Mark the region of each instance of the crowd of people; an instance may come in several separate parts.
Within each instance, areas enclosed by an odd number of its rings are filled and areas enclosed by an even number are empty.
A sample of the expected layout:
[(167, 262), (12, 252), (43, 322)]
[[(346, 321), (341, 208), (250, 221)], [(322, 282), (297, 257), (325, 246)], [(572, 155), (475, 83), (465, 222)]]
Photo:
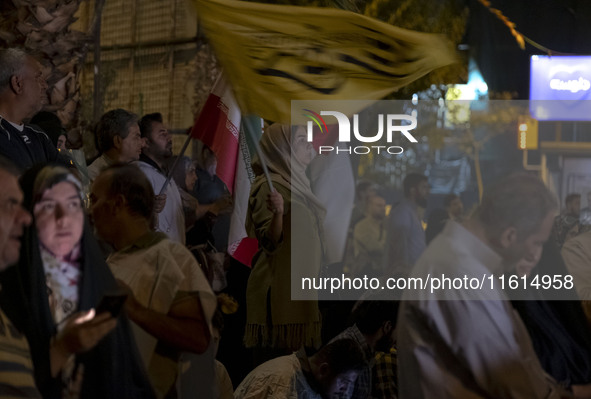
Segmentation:
[(421, 280), (443, 274), (452, 279), (496, 279), (503, 275), (523, 278), (546, 275), (566, 277), (559, 303), (526, 289), (520, 298), (508, 295), (498, 283), (485, 289), (400, 290), (385, 296), (378, 290), (365, 292), (358, 300), (323, 306), (319, 299), (292, 300), (293, 279), (327, 275), (327, 208), (311, 186), (307, 170), (316, 153), (303, 128), (270, 123), (259, 144), (264, 158), (253, 159), (254, 178), (245, 225), (249, 235), (259, 241), (251, 269), (226, 255), (231, 196), (215, 173), (216, 155), (204, 146), (200, 166), (187, 157), (173, 158), (171, 134), (159, 112), (140, 117), (122, 108), (106, 112), (94, 129), (101, 154), (87, 166), (69, 152), (70, 134), (45, 111), (47, 85), (39, 62), (20, 48), (0, 49), (0, 379), (0, 397), (53, 398), (398, 398), (532, 398), (591, 397), (591, 310), (590, 233), (581, 227), (580, 194), (566, 197), (567, 209), (558, 216), (557, 199), (535, 175), (516, 173), (487, 188), (481, 202), (467, 215), (460, 197), (452, 193), (443, 199), (443, 206), (424, 215), (430, 193), (428, 176), (411, 172), (404, 178), (402, 198), (387, 210), (390, 197), (381, 187), (368, 181), (358, 182), (355, 202), (345, 216), (351, 220), (341, 266), (346, 276)]

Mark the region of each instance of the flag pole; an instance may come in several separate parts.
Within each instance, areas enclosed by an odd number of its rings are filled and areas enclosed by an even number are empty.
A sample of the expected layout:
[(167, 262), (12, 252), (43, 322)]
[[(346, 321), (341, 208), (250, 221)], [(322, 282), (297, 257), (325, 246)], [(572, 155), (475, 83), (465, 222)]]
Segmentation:
[(166, 188), (170, 181), (172, 176), (173, 172), (175, 169), (180, 160), (183, 156), (185, 152), (192, 137), (192, 132), (194, 128), (194, 125), (191, 129), (179, 154), (176, 158), (171, 168), (170, 168), (165, 181), (159, 193), (159, 195), (161, 195), (165, 193)]
[(260, 148), (258, 141), (256, 137), (254, 137), (254, 133), (257, 129), (254, 123), (254, 118), (246, 117), (242, 119), (246, 122), (247, 128), (245, 129), (251, 140), (253, 144), (261, 165), (271, 192), (275, 191), (268, 169), (265, 156)]

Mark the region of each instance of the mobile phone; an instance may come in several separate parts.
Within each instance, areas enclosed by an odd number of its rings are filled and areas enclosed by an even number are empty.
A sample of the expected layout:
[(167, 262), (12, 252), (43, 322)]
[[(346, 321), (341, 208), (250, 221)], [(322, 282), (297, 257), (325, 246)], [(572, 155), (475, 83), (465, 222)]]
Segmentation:
[(103, 312), (107, 311), (111, 313), (112, 317), (116, 318), (120, 313), (123, 306), (127, 298), (127, 294), (120, 294), (116, 295), (104, 295), (99, 303), (95, 309), (97, 315)]

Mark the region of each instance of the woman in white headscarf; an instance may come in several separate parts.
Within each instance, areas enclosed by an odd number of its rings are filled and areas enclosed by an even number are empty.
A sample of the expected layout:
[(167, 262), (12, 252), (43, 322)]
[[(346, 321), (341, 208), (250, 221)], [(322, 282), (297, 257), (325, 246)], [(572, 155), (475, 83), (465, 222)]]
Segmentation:
[[(257, 176), (251, 190), (247, 220), (249, 235), (257, 237), (260, 247), (253, 260), (253, 268), (247, 285), (247, 323), (245, 337), (245, 346), (266, 350), (271, 357), (296, 350), (303, 345), (315, 347), (320, 346), (321, 319), (317, 300), (291, 301), (291, 280), (300, 276), (317, 277), (321, 267), (323, 256), (322, 222), (325, 214), (325, 209), (312, 192), (305, 170), (315, 154), (310, 142), (306, 142), (305, 129), (274, 124), (267, 128), (260, 142), (260, 146), (266, 160), (275, 191), (271, 191), (262, 170), (260, 160), (254, 160), (253, 168)], [(292, 238), (297, 239), (297, 249), (292, 248)], [(297, 236), (292, 236), (292, 232), (297, 232)]]

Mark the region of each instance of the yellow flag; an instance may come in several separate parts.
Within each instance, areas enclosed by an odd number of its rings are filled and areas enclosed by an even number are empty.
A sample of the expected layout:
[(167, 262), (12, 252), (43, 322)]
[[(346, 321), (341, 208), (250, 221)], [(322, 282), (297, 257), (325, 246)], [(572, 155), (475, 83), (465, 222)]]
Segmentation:
[(272, 5), (232, 0), (193, 0), (202, 26), (234, 90), (235, 96), (243, 113), (254, 113), (266, 119), (286, 123), (290, 122), (291, 100), (377, 100), (423, 76), (432, 70), (456, 62), (455, 54), (449, 42), (443, 36), (405, 30), (353, 12), (326, 8)]

